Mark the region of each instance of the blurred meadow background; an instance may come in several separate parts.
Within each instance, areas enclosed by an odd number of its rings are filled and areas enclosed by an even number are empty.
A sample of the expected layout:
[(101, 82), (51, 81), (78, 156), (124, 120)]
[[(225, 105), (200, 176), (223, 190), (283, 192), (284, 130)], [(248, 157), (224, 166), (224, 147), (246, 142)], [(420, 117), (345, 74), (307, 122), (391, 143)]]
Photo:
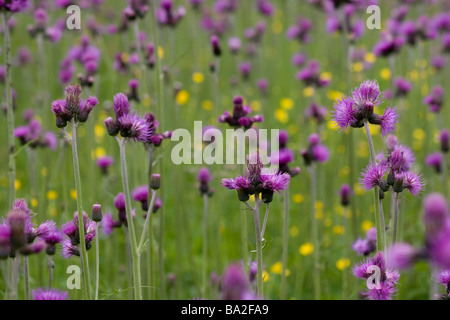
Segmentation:
[[(373, 192), (362, 189), (359, 179), (370, 158), (364, 129), (339, 130), (332, 118), (333, 104), (365, 80), (376, 80), (385, 96), (382, 108), (388, 105), (398, 107), (400, 115), (395, 134), (399, 142), (411, 148), (416, 156), (415, 169), (423, 175), (427, 186), (418, 198), (404, 192), (401, 197), (399, 240), (418, 245), (423, 244), (422, 201), (427, 192), (443, 192), (440, 175), (424, 161), (428, 155), (439, 150), (439, 118), (444, 127), (448, 124), (449, 108), (444, 104), (440, 113), (432, 113), (423, 101), (435, 85), (441, 85), (446, 93), (449, 88), (449, 66), (433, 66), (432, 60), (438, 55), (448, 60), (448, 53), (442, 52), (441, 32), (433, 39), (418, 39), (415, 44), (404, 43), (398, 52), (385, 56), (375, 54), (373, 49), (388, 29), (388, 21), (401, 6), (408, 6), (406, 20), (417, 22), (423, 14), (428, 17), (430, 26), (434, 17), (450, 12), (449, 1), (377, 1), (381, 9), (381, 29), (369, 30), (366, 26), (368, 4), (356, 5), (351, 19), (363, 21), (362, 35), (357, 37), (347, 36), (345, 30), (330, 31), (330, 15), (341, 20), (343, 4), (329, 14), (321, 6), (321, 1), (272, 0), (270, 13), (257, 8), (259, 1), (239, 0), (232, 11), (220, 12), (216, 4), (222, 1), (205, 0), (196, 8), (193, 1), (173, 0), (173, 9), (184, 6), (185, 14), (175, 26), (155, 24), (151, 10), (138, 23), (139, 31), (131, 21), (122, 31), (123, 14), (127, 1), (68, 1), (81, 6), (82, 30), (69, 30), (64, 26), (68, 15), (64, 7), (56, 7), (54, 1), (31, 1), (27, 11), (13, 15), (11, 25), (12, 82), (15, 93), (15, 127), (25, 125), (24, 110), (32, 109), (44, 130), (53, 132), (58, 139), (57, 149), (22, 147), (16, 138), (16, 198), (26, 199), (37, 224), (51, 218), (60, 226), (71, 219), (77, 207), (71, 148), (55, 124), (55, 117), (51, 110), (51, 101), (64, 98), (65, 84), (78, 82), (77, 75), (87, 72), (82, 64), (74, 60), (71, 80), (64, 84), (60, 79), (63, 61), (71, 48), (87, 41), (101, 51), (92, 87), (83, 87), (82, 97), (96, 96), (100, 103), (90, 113), (89, 121), (78, 127), (78, 144), (84, 210), (90, 215), (92, 204), (101, 203), (103, 213), (117, 214), (113, 199), (122, 191), (119, 151), (116, 141), (106, 131), (104, 120), (113, 114), (113, 96), (120, 92), (128, 92), (131, 78), (139, 81), (138, 93), (140, 101), (130, 103), (137, 112), (153, 112), (160, 124), (158, 132), (184, 128), (193, 133), (195, 120), (225, 131), (227, 123), (219, 123), (218, 118), (225, 110), (232, 111), (234, 96), (242, 96), (254, 114), (264, 115), (264, 122), (255, 124), (256, 128), (286, 130), (289, 135), (288, 147), (296, 153), (293, 165), (301, 168), (300, 174), (292, 178), (289, 191), (289, 215), (286, 299), (313, 299), (313, 274), (321, 274), (321, 299), (357, 299), (365, 284), (352, 275), (352, 266), (364, 259), (352, 250), (352, 244), (374, 226)], [(172, 149), (177, 142), (166, 139), (155, 149), (153, 173), (161, 173), (161, 188), (157, 191), (163, 205), (154, 215), (150, 234), (154, 237), (153, 270), (142, 267), (144, 299), (214, 299), (219, 297), (217, 285), (208, 282), (206, 296), (202, 296), (202, 243), (207, 242), (207, 277), (223, 274), (229, 264), (243, 259), (241, 240), (241, 208), (235, 192), (221, 186), (222, 179), (237, 176), (242, 171), (240, 165), (175, 165), (171, 159)], [(124, 231), (120, 227), (107, 236), (100, 229), (100, 299), (128, 299), (134, 297), (128, 280)], [(274, 196), (268, 219), (263, 252), (264, 274), (264, 295), (266, 299), (279, 299), (282, 268), (283, 193)], [(427, 299), (431, 269), (425, 261), (401, 273), (396, 299)], [(299, 151), (308, 147), (308, 136), (317, 132), (330, 152), (328, 161), (317, 165), (317, 200), (312, 204), (310, 176)], [(142, 145), (130, 142), (126, 148), (130, 189), (148, 184), (148, 153)], [(6, 115), (3, 111), (0, 116), (0, 154), (3, 164), (0, 168), (0, 216), (5, 217), (8, 211), (8, 149)], [(160, 45), (155, 51), (161, 63), (162, 84), (159, 96), (156, 67), (132, 62), (137, 51), (136, 32), (145, 45), (154, 41), (156, 31)], [(54, 258), (54, 287), (69, 292), (69, 299), (81, 299), (81, 290), (67, 290), (67, 266), (81, 264), (78, 257), (62, 258), (59, 244)], [(60, 39), (31, 37), (28, 26), (36, 24), (33, 12), (41, 3), (45, 7), (48, 17), (47, 27), (61, 28)], [(44, 252), (29, 257), (31, 289), (48, 286), (48, 261)], [(207, 167), (213, 178), (209, 186), (215, 190), (208, 203), (207, 238), (202, 235), (203, 206), (197, 175), (201, 167)], [(313, 60), (320, 64), (320, 78), (330, 82), (321, 88), (298, 80), (296, 75)], [(318, 224), (320, 253), (319, 269), (314, 266), (311, 212), (313, 207)], [(308, 19), (311, 24), (306, 41), (288, 37), (290, 27), (297, 24), (300, 19)], [(345, 182), (352, 187), (351, 205), (346, 213), (340, 202), (339, 189)], [(325, 107), (327, 112), (322, 122), (306, 116), (305, 111), (313, 103)], [(413, 86), (405, 96), (396, 97), (394, 79), (401, 76)], [(248, 255), (254, 260), (255, 239), (252, 217), (248, 215)], [(378, 126), (371, 126), (376, 152), (384, 151), (384, 139)], [(115, 159), (105, 176), (95, 161), (106, 154)], [(139, 202), (134, 201), (136, 230), (142, 230), (144, 218)], [(220, 38), (221, 56), (214, 56), (210, 40), (214, 33)], [(95, 280), (94, 246), (88, 251), (92, 286)], [(241, 47), (233, 54), (227, 42), (232, 36), (241, 39)], [(0, 276), (0, 297), (6, 298), (8, 290), (4, 278)], [(19, 298), (24, 298), (24, 278), (19, 279)], [(390, 195), (384, 202), (386, 216), (391, 206)], [(252, 69), (243, 74), (242, 63), (249, 63)], [(160, 7), (159, 0), (150, 0), (150, 6)], [(258, 41), (251, 37), (252, 33), (262, 32)], [(2, 61), (6, 57), (1, 33)], [(267, 81), (267, 92), (257, 83)], [(150, 258), (147, 250), (142, 257), (143, 262)], [(350, 55), (360, 49), (359, 58)], [(299, 53), (307, 60), (301, 65)], [(0, 87), (5, 90), (4, 76)]]

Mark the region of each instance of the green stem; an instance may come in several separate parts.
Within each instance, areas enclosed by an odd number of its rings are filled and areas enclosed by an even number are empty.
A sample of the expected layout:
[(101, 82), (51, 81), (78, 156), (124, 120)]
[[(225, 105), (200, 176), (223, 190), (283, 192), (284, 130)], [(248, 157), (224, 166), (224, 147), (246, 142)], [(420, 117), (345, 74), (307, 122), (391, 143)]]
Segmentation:
[(28, 256), (24, 256), (23, 258), (24, 264), (24, 280), (25, 298), (26, 300), (30, 300), (30, 293), (29, 274), (29, 269)]
[(262, 254), (262, 238), (260, 222), (259, 213), (260, 208), (262, 204), (258, 194), (256, 194), (255, 197), (254, 219), (255, 229), (256, 251), (257, 259), (257, 296), (262, 299), (263, 297), (263, 285)]
[(99, 282), (100, 274), (99, 267), (100, 263), (99, 252), (99, 234), (98, 223), (96, 223), (96, 279), (95, 296), (95, 300), (98, 300), (99, 292)]
[(51, 255), (48, 255), (48, 260), (49, 276), (49, 288), (51, 288), (53, 287), (52, 282), (53, 284), (53, 271), (54, 265), (53, 260)]
[(3, 13), (4, 39), (5, 51), (6, 77), (6, 103), (7, 121), (8, 143), (8, 147), (9, 163), (8, 167), (9, 181), (9, 206), (12, 206), (16, 195), (15, 192), (16, 166), (15, 157), (15, 148), (14, 127), (15, 123), (14, 116), (14, 112), (12, 102), (12, 85), (11, 62), (11, 46), (10, 31), (8, 23), (8, 14), (5, 10)]
[(82, 195), (81, 180), (79, 164), (78, 156), (77, 141), (77, 133), (75, 120), (72, 117), (71, 124), (71, 129), (72, 135), (71, 139), (72, 149), (73, 163), (75, 183), (76, 188), (77, 200), (78, 226), (79, 230), (81, 257), (82, 266), (83, 282), (83, 291), (84, 299), (91, 300), (90, 285), (90, 280), (89, 272), (88, 257), (86, 248), (85, 235), (83, 214), (82, 201)]
[(282, 300), (286, 299), (286, 283), (287, 279), (286, 274), (287, 265), (288, 251), (288, 247), (289, 239), (288, 235), (289, 223), (289, 184), (285, 191), (284, 198), (284, 212), (282, 240), (282, 274), (281, 278), (280, 297)]
[(398, 223), (399, 205), (399, 194), (397, 193), (395, 193), (393, 198), (394, 202), (394, 218), (392, 242), (392, 244), (395, 244), (397, 241)]
[(156, 197), (156, 190), (151, 190), (152, 194), (152, 196), (150, 204), (148, 208), (146, 219), (144, 224), (144, 228), (142, 232), (138, 247), (138, 253), (140, 256), (144, 248), (145, 242), (146, 241), (149, 229), (151, 230), (151, 226), (152, 227), (150, 223), (151, 219), (152, 211)]
[(208, 260), (207, 249), (208, 237), (207, 233), (208, 229), (207, 227), (208, 209), (208, 194), (206, 193), (204, 194), (203, 195), (203, 232), (202, 253), (203, 257), (202, 274), (202, 295), (205, 299), (206, 295), (207, 280), (207, 264)]
[[(133, 282), (133, 271), (132, 273), (133, 266), (131, 254), (131, 249), (129, 233), (128, 228), (127, 226), (124, 226), (124, 228), (126, 247), (127, 268), (127, 279), (128, 283), (127, 284), (130, 288)], [(133, 292), (129, 290), (128, 291), (128, 298), (130, 301), (133, 297)]]
[(314, 249), (313, 253), (314, 257), (314, 270), (313, 274), (314, 290), (314, 300), (320, 300), (321, 294), (320, 266), (320, 244), (318, 234), (318, 227), (316, 213), (317, 186), (316, 167), (314, 163), (310, 166), (310, 176), (311, 188), (311, 218), (312, 236), (312, 240)]
[[(154, 240), (153, 231), (153, 218), (151, 214), (149, 223), (150, 227), (149, 245), (147, 247), (147, 262), (148, 266), (147, 271), (147, 276), (149, 284), (148, 287), (149, 292), (148, 292), (150, 300), (153, 300), (154, 291), (151, 286), (154, 284), (155, 275), (154, 270), (154, 261), (153, 256), (154, 252), (153, 247), (153, 238)], [(153, 164), (154, 150), (153, 145), (148, 145), (147, 149), (149, 157), (148, 174), (148, 189), (151, 190), (151, 180), (153, 172)], [(150, 193), (149, 194), (149, 202), (151, 202)]]
[(120, 152), (122, 178), (123, 190), (125, 197), (126, 212), (127, 222), (129, 233), (128, 235), (130, 240), (131, 256), (132, 260), (133, 276), (135, 300), (142, 300), (141, 280), (140, 267), (140, 257), (137, 246), (136, 234), (133, 221), (132, 212), (131, 195), (129, 187), (127, 171), (126, 158), (125, 150), (126, 140), (122, 139), (118, 139)]
[[(379, 190), (378, 186), (374, 186), (374, 201), (375, 219), (377, 234), (377, 251), (385, 251), (386, 239), (385, 231), (382, 226), (382, 222), (383, 218), (381, 213), (379, 199)], [(370, 131), (369, 125), (367, 121), (365, 121), (364, 124), (366, 134), (368, 141), (370, 156), (371, 163), (376, 164), (376, 159), (374, 147), (372, 137)]]

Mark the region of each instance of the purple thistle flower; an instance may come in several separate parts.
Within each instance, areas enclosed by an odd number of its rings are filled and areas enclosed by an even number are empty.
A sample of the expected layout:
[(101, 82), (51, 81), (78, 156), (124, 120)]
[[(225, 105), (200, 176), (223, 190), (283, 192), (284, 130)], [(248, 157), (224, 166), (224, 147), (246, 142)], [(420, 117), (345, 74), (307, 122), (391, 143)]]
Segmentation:
[(126, 210), (125, 203), (125, 197), (123, 193), (121, 191), (116, 197), (114, 200), (114, 206), (120, 211), (124, 211)]
[(261, 187), (266, 190), (274, 191), (279, 192), (282, 190), (286, 189), (289, 183), (290, 179), (290, 175), (286, 173), (265, 172), (260, 175), (260, 177)]
[(444, 285), (447, 293), (447, 296), (450, 297), (450, 270), (444, 270), (437, 275), (437, 281), (443, 285)]
[(242, 300), (244, 294), (250, 290), (250, 284), (247, 276), (242, 268), (239, 264), (231, 264), (227, 269), (224, 275), (222, 287), (222, 300)]
[(449, 150), (449, 131), (446, 129), (445, 129), (440, 132), (439, 139), (441, 147), (441, 151), (446, 154)]
[(39, 288), (36, 290), (32, 290), (32, 294), (33, 300), (66, 300), (68, 295), (68, 292), (64, 291), (60, 291), (57, 289), (49, 289)]
[(78, 246), (73, 245), (69, 239), (62, 241), (62, 245), (61, 256), (62, 254), (63, 258), (68, 259), (72, 257), (73, 255), (78, 256), (80, 255), (80, 253), (77, 247)]
[(212, 180), (211, 174), (207, 168), (201, 168), (198, 173), (197, 178), (197, 179), (200, 183), (199, 190), (201, 195), (202, 194), (209, 194), (210, 191), (209, 184)]
[(329, 158), (329, 152), (328, 148), (323, 145), (317, 145), (312, 148), (312, 153), (315, 161), (322, 162), (326, 162)]
[(333, 112), (332, 113), (334, 119), (338, 126), (343, 130), (350, 126), (354, 122), (356, 121), (355, 115), (356, 111), (354, 108), (354, 103), (353, 99), (349, 98), (345, 98), (341, 100), (337, 100), (337, 103), (335, 103)]
[(8, 258), (10, 251), (10, 243), (11, 231), (10, 227), (6, 224), (0, 224), (0, 260)]
[(431, 112), (435, 113), (439, 112), (444, 102), (444, 89), (440, 86), (439, 85), (434, 87), (433, 88), (430, 94), (424, 98), (423, 103), (424, 101), (424, 104), (428, 105)]
[(447, 222), (449, 215), (449, 211), (447, 203), (445, 197), (438, 193), (432, 193), (424, 199), (423, 205), (424, 211), (424, 216), (423, 216), (426, 232), (428, 238), (432, 238), (442, 231)]
[(389, 281), (385, 281), (380, 283), (380, 289), (375, 288), (371, 289), (368, 290), (364, 295), (368, 297), (369, 300), (391, 300), (394, 293), (397, 291), (393, 283)]
[(387, 167), (377, 164), (373, 164), (371, 163), (364, 169), (362, 173), (362, 177), (360, 181), (363, 186), (366, 190), (370, 190), (376, 186), (378, 186), (383, 190), (385, 187), (384, 175), (385, 175), (387, 171)]
[(352, 194), (352, 190), (349, 184), (343, 184), (340, 189), (339, 192), (340, 197), (341, 201), (341, 205), (345, 207), (349, 205), (350, 203), (350, 198)]
[(148, 209), (148, 202), (149, 192), (148, 185), (143, 185), (135, 188), (132, 192), (132, 196), (134, 200), (140, 202), (143, 211), (147, 211)]
[(112, 233), (115, 226), (115, 222), (114, 222), (112, 214), (105, 214), (101, 222), (101, 225), (103, 233), (107, 236), (111, 234)]
[(417, 197), (423, 189), (424, 187), (423, 176), (412, 171), (407, 171), (409, 172), (404, 173), (403, 187), (409, 191), (413, 196)]
[(247, 177), (239, 176), (235, 178), (226, 179), (222, 179), (222, 184), (225, 188), (229, 189), (242, 190), (249, 189), (251, 186), (251, 181), (249, 181)]
[(373, 106), (377, 106), (381, 104), (381, 94), (378, 83), (376, 81), (366, 80), (357, 88), (353, 90), (352, 95), (353, 99), (357, 106), (365, 108), (369, 102)]
[(125, 138), (129, 138), (139, 142), (146, 142), (150, 141), (151, 136), (153, 132), (152, 128), (150, 127), (148, 122), (147, 122), (145, 117), (142, 117), (134, 113), (129, 113), (124, 115), (118, 119), (119, 125), (119, 129), (121, 136)]
[(55, 222), (51, 220), (47, 220), (38, 226), (33, 232), (34, 236), (39, 237), (45, 238), (49, 233), (55, 230), (56, 230), (56, 224)]
[(438, 174), (439, 173), (442, 172), (441, 171), (443, 160), (444, 162), (442, 153), (438, 152), (436, 152), (428, 155), (425, 160), (426, 165), (427, 165), (434, 168)]
[(417, 251), (414, 247), (409, 244), (405, 243), (395, 243), (388, 249), (387, 254), (388, 267), (392, 269), (407, 269), (411, 267), (415, 261), (417, 256)]
[(115, 115), (116, 113), (116, 118), (118, 119), (125, 115), (129, 114), (130, 110), (130, 106), (128, 100), (128, 99), (125, 94), (121, 93), (114, 95), (114, 100), (113, 104)]
[(368, 271), (369, 266), (372, 266), (370, 258), (368, 258), (359, 263), (360, 264), (355, 264), (352, 268), (352, 274), (356, 277), (360, 278), (361, 279), (367, 279), (372, 273)]
[(396, 123), (398, 122), (399, 115), (396, 109), (394, 108), (389, 107), (387, 108), (386, 108), (384, 113), (381, 117), (380, 124), (383, 137), (391, 133), (395, 130)]
[(364, 256), (368, 254), (371, 250), (371, 249), (367, 240), (365, 239), (358, 238), (353, 244), (352, 246), (353, 252), (354, 250), (356, 254)]
[(97, 159), (97, 165), (101, 170), (104, 175), (106, 175), (108, 172), (108, 168), (114, 164), (114, 160), (112, 157), (106, 156), (102, 156)]

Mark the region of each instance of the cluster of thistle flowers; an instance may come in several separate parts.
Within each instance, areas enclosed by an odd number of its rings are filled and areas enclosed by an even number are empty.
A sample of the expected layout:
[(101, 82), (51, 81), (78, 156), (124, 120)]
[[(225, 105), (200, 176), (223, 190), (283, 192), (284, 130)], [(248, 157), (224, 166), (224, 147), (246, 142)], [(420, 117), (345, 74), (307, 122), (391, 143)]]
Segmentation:
[(342, 15), (337, 8), (332, 7), (330, 8), (325, 8), (325, 13), (327, 14), (326, 29), (328, 33), (334, 33), (336, 32), (345, 33), (349, 40), (353, 42), (362, 37), (364, 33), (365, 28), (364, 21), (356, 18), (357, 13), (365, 12), (367, 7), (362, 4), (358, 5), (357, 3), (346, 3), (339, 9), (342, 10)]
[(397, 291), (396, 285), (398, 282), (400, 275), (397, 270), (393, 269), (387, 267), (385, 258), (382, 252), (378, 252), (374, 257), (365, 259), (362, 263), (355, 265), (352, 269), (353, 275), (361, 279), (368, 280), (373, 274), (377, 267), (380, 272), (379, 283), (371, 284), (366, 291), (360, 292), (361, 297), (371, 300), (391, 300), (393, 296)]
[[(80, 256), (80, 232), (79, 225), (78, 214), (76, 211), (72, 220), (62, 225), (61, 228), (63, 232), (66, 236), (62, 243), (62, 256), (67, 259), (73, 256)], [(83, 212), (84, 235), (85, 241), (86, 250), (90, 249), (92, 245), (91, 242), (95, 239), (96, 233), (96, 221), (99, 222), (102, 220), (102, 214), (100, 205), (97, 204), (93, 206), (92, 220), (88, 218), (86, 212)]]
[(77, 62), (84, 67), (84, 73), (78, 73), (77, 78), (81, 86), (86, 87), (90, 87), (94, 84), (95, 78), (94, 78), (97, 72), (100, 61), (101, 53), (99, 49), (91, 43), (87, 35), (81, 37), (80, 45), (76, 45), (70, 48), (64, 59), (62, 61), (60, 65), (59, 80), (66, 85), (71, 82), (76, 71), (75, 64)]
[[(438, 13), (431, 17), (423, 14), (418, 16), (416, 20), (407, 19), (410, 10), (409, 6), (405, 4), (398, 7), (392, 11), (390, 18), (387, 23), (387, 27), (380, 35), (380, 40), (373, 49), (374, 55), (386, 57), (398, 53), (406, 44), (413, 46), (422, 41), (436, 40), (440, 37), (441, 47), (441, 52), (445, 53), (450, 51), (450, 37), (448, 36), (450, 29), (450, 15), (447, 13)], [(442, 69), (446, 59), (438, 55), (431, 58), (436, 69)]]
[(159, 124), (153, 113), (147, 113), (143, 116), (138, 115), (138, 114), (130, 109), (130, 104), (126, 95), (122, 93), (114, 95), (113, 105), (116, 119), (115, 120), (111, 117), (105, 118), (105, 125), (110, 136), (116, 136), (120, 133), (121, 137), (144, 143), (151, 145), (157, 146), (161, 145), (162, 141), (171, 137), (172, 133), (170, 130), (162, 133), (156, 134), (155, 131), (158, 128)]
[(78, 85), (70, 85), (65, 88), (65, 100), (57, 100), (53, 101), (52, 106), (52, 111), (56, 117), (56, 126), (59, 128), (65, 128), (69, 122), (74, 121), (75, 123), (82, 122), (86, 122), (88, 118), (90, 113), (93, 109), (98, 103), (98, 99), (94, 97), (90, 97), (86, 100), (81, 100), (82, 88)]
[(279, 171), (281, 173), (286, 173), (293, 177), (300, 173), (300, 167), (289, 168), (289, 164), (294, 161), (294, 154), (293, 150), (292, 150), (287, 147), (288, 139), (289, 139), (288, 134), (285, 130), (281, 130), (278, 136), (279, 146), (279, 150), (277, 154), (272, 155), (271, 160), (272, 165), (278, 165)]
[(29, 6), (29, 0), (1, 0), (0, 3), (0, 11), (4, 11), (14, 13), (22, 12), (26, 10)]
[(225, 188), (235, 190), (237, 191), (239, 201), (245, 202), (248, 201), (251, 195), (260, 194), (262, 202), (266, 204), (272, 202), (274, 192), (279, 192), (285, 189), (288, 185), (291, 177), (288, 173), (284, 173), (274, 170), (265, 169), (261, 157), (259, 153), (253, 153), (248, 156), (247, 163), (247, 171), (245, 175), (234, 178), (222, 180), (222, 184)]
[(41, 35), (46, 39), (53, 43), (59, 42), (66, 27), (65, 21), (63, 19), (59, 19), (54, 26), (48, 26), (48, 20), (47, 11), (43, 8), (36, 8), (34, 12), (34, 24), (28, 26), (28, 31), (31, 37), (35, 38)]
[(329, 158), (329, 151), (327, 147), (321, 143), (321, 140), (318, 134), (314, 133), (309, 136), (308, 141), (308, 145), (309, 143), (308, 149), (303, 149), (300, 151), (301, 155), (304, 159), (305, 165), (309, 166), (314, 162), (326, 162)]
[(361, 179), (361, 183), (366, 190), (370, 190), (376, 186), (380, 187), (380, 198), (384, 198), (384, 193), (390, 190), (396, 193), (400, 193), (407, 189), (413, 196), (418, 196), (424, 187), (423, 176), (412, 170), (412, 167), (415, 161), (415, 157), (411, 149), (403, 145), (399, 144), (395, 136), (391, 135), (387, 137), (386, 146), (388, 154), (385, 158), (383, 154), (378, 155), (379, 163), (371, 163), (363, 171)]
[(43, 147), (47, 147), (52, 150), (56, 150), (58, 142), (57, 138), (53, 132), (49, 131), (43, 133), (42, 126), (38, 119), (34, 116), (34, 111), (29, 109), (24, 111), (23, 118), (27, 125), (19, 126), (14, 129), (14, 136), (19, 139), (22, 145), (28, 145), (32, 148)]
[(233, 100), (233, 105), (234, 105), (232, 114), (226, 111), (219, 117), (218, 121), (221, 123), (228, 123), (231, 127), (249, 129), (255, 123), (263, 122), (263, 116), (260, 115), (248, 116), (252, 111), (250, 107), (243, 104), (243, 98), (240, 96), (236, 96)]
[(408, 243), (396, 243), (388, 249), (387, 254), (389, 265), (398, 270), (402, 270), (410, 268), (419, 260), (428, 260), (435, 270), (437, 270), (436, 279), (446, 287), (447, 293), (445, 297), (449, 297), (450, 289), (450, 279), (449, 275), (450, 265), (450, 256), (448, 248), (450, 247), (450, 213), (447, 201), (444, 196), (438, 193), (432, 193), (425, 198), (423, 204), (423, 220), (425, 227), (425, 235), (424, 244), (420, 247), (416, 247)]
[(34, 216), (33, 212), (29, 209), (26, 200), (22, 199), (17, 199), (13, 204), (12, 210), (8, 214), (6, 219), (2, 219), (0, 226), (0, 259), (15, 258), (18, 253), (24, 256), (34, 254), (38, 254), (44, 250), (49, 255), (54, 255), (56, 251), (56, 245), (63, 240), (63, 236), (56, 226), (55, 222), (50, 220), (42, 222), (37, 228), (31, 220)]
[(375, 114), (374, 108), (382, 104), (382, 94), (376, 81), (366, 80), (359, 87), (353, 90), (351, 97), (346, 97), (338, 100), (334, 107), (333, 113), (333, 117), (338, 126), (343, 130), (349, 127), (358, 128), (362, 128), (366, 122), (376, 125), (380, 125), (381, 129), (382, 135), (385, 136), (393, 132), (399, 116), (395, 108), (391, 107), (386, 107), (383, 115)]
[[(121, 192), (117, 194), (114, 200), (114, 206), (117, 210), (117, 218), (115, 221), (113, 214), (108, 213), (103, 215), (102, 224), (102, 229), (103, 233), (107, 236), (111, 234), (115, 229), (123, 226), (126, 227), (128, 226), (127, 220), (125, 198), (124, 194)], [(145, 220), (149, 207), (148, 201), (149, 197), (148, 185), (143, 185), (135, 188), (132, 192), (132, 196), (135, 201), (141, 203), (141, 208), (144, 212), (143, 217)], [(157, 197), (154, 204), (152, 209), (152, 213), (156, 213), (162, 205), (161, 198)], [(132, 209), (131, 215), (134, 219), (136, 215), (136, 210)]]
[(223, 275), (217, 276), (214, 272), (211, 276), (212, 284), (217, 286), (222, 300), (257, 300), (259, 299), (253, 288), (256, 281), (257, 269), (256, 262), (250, 262), (249, 275), (245, 271), (242, 262), (240, 263), (233, 263), (228, 266)]
[(449, 131), (445, 129), (442, 129), (439, 135), (440, 148), (440, 152), (434, 152), (430, 154), (426, 157), (425, 162), (428, 166), (433, 167), (436, 172), (440, 174), (442, 171), (444, 163), (444, 161), (448, 161), (445, 158), (449, 151)]

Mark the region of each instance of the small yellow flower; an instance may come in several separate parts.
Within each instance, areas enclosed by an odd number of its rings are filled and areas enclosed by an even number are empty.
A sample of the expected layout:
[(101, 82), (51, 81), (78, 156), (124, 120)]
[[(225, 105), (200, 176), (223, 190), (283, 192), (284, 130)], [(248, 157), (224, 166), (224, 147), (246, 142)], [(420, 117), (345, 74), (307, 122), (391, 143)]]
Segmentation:
[(41, 170), (41, 174), (44, 178), (45, 177), (48, 175), (48, 171), (47, 167), (43, 167)]
[(409, 73), (409, 78), (414, 81), (417, 81), (419, 77), (419, 73), (418, 70), (415, 69), (413, 70)]
[(389, 68), (383, 68), (380, 72), (380, 74), (381, 78), (385, 80), (389, 80), (391, 77), (391, 72)]
[(192, 75), (192, 81), (195, 83), (199, 84), (204, 82), (204, 75), (200, 72), (194, 72)]
[(329, 90), (327, 93), (328, 100), (329, 99), (333, 101), (340, 99), (342, 99), (344, 96), (345, 95), (341, 92), (333, 90)]
[(280, 106), (282, 109), (289, 110), (293, 108), (294, 104), (293, 100), (288, 98), (282, 98), (280, 102)]
[(269, 274), (268, 272), (264, 270), (262, 273), (263, 282), (268, 282), (269, 280)]
[(271, 273), (280, 274), (282, 273), (282, 263), (279, 261), (275, 263), (271, 266), (270, 271)]
[(98, 158), (106, 155), (106, 151), (105, 149), (101, 147), (97, 147), (95, 150), (95, 158)]
[(209, 111), (213, 109), (213, 102), (209, 100), (206, 100), (202, 102), (202, 108), (207, 111)]
[(316, 90), (312, 87), (309, 86), (303, 89), (303, 96), (309, 98), (307, 97), (312, 97), (314, 95), (315, 91)]
[(276, 34), (280, 34), (283, 30), (283, 25), (280, 19), (275, 19), (272, 24), (271, 27), (273, 33)]
[(365, 193), (365, 191), (359, 183), (355, 183), (353, 187), (353, 189), (356, 195), (361, 195)]
[(318, 211), (322, 211), (323, 209), (323, 202), (319, 201), (316, 201), (315, 204), (315, 209)]
[(365, 232), (366, 232), (373, 227), (373, 225), (372, 221), (368, 220), (364, 220), (361, 225), (362, 231)]
[(163, 59), (164, 57), (164, 51), (163, 47), (159, 46), (158, 49), (158, 53), (159, 59)]
[(323, 219), (323, 215), (324, 216), (322, 211), (320, 211), (316, 212), (316, 216), (315, 214), (317, 220), (319, 220)]
[(366, 53), (364, 58), (366, 62), (370, 63), (374, 63), (376, 60), (376, 56), (372, 52), (368, 52)]
[(129, 54), (127, 53), (122, 53), (121, 58), (122, 62), (126, 64), (127, 62), (128, 64), (129, 58)]
[(105, 129), (104, 125), (96, 124), (94, 128), (94, 133), (97, 139), (101, 141), (105, 134)]
[(17, 179), (16, 178), (15, 182), (14, 186), (15, 184), (15, 190), (20, 190), (21, 186), (21, 181)]
[(301, 255), (306, 256), (310, 255), (314, 250), (314, 248), (313, 244), (308, 242), (309, 243), (304, 243), (304, 244), (300, 246), (299, 251)]
[(339, 127), (336, 121), (332, 120), (329, 120), (327, 123), (327, 127), (332, 130), (339, 130)]
[(334, 234), (339, 235), (341, 235), (345, 233), (345, 228), (343, 226), (339, 225), (335, 225), (332, 230)]
[(57, 192), (53, 190), (49, 190), (51, 191), (48, 191), (46, 197), (47, 195), (47, 199), (51, 201), (52, 200), (56, 200), (58, 196)]
[(147, 93), (145, 93), (144, 96), (143, 101), (143, 105), (146, 107), (150, 107), (152, 102), (152, 100), (149, 94)]
[(295, 237), (299, 234), (299, 230), (297, 226), (293, 226), (291, 227), (289, 232), (291, 237)]
[(323, 72), (320, 74), (320, 78), (323, 80), (327, 80), (330, 81), (332, 78), (332, 74), (329, 72)]
[(261, 103), (259, 101), (255, 100), (254, 100), (250, 102), (250, 106), (252, 110), (252, 111), (257, 112), (261, 110)]
[(336, 266), (338, 270), (342, 271), (350, 266), (350, 260), (347, 258), (341, 258), (336, 262)]
[(184, 105), (188, 102), (189, 98), (189, 93), (185, 90), (180, 90), (177, 95), (176, 98), (176, 100), (177, 104), (182, 105)]
[(426, 137), (426, 133), (423, 129), (419, 128), (416, 128), (413, 132), (413, 137), (418, 140), (424, 140)]
[(363, 71), (363, 63), (359, 62), (357, 62), (352, 64), (352, 68), (353, 72), (359, 73), (359, 72)]
[(289, 117), (286, 111), (282, 109), (277, 109), (275, 112), (275, 117), (279, 122), (284, 124), (288, 122), (289, 121)]
[(301, 194), (294, 194), (293, 199), (294, 203), (302, 203), (304, 200), (304, 196)]
[(70, 197), (74, 200), (78, 199), (77, 198), (77, 191), (75, 189), (71, 189), (70, 192)]
[(36, 198), (32, 198), (31, 202), (31, 206), (35, 208), (36, 208), (38, 204), (38, 200)]
[(57, 212), (56, 208), (52, 207), (50, 209), (49, 208), (50, 216), (54, 218), (57, 217)]

